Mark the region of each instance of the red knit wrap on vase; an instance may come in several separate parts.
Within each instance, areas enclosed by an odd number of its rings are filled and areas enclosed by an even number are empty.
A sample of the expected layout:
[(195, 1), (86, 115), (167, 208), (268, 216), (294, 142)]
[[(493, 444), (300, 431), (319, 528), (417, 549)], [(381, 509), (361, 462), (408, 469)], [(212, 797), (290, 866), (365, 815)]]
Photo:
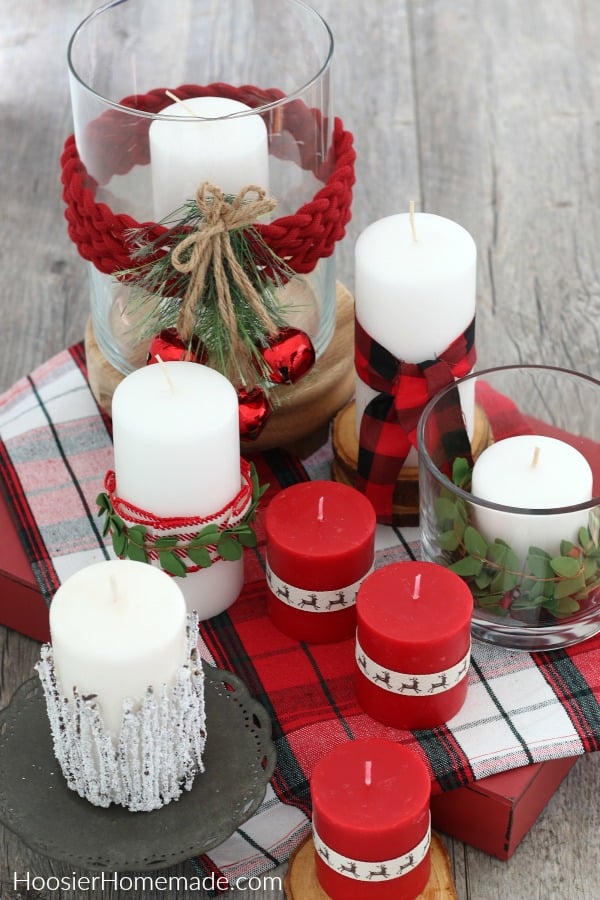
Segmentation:
[[(238, 100), (253, 108), (259, 107), (268, 128), (271, 154), (287, 160), (286, 143), (292, 141), (295, 156), (299, 155), (301, 168), (312, 171), (323, 184), (312, 199), (304, 204), (293, 214), (254, 226), (271, 249), (297, 273), (306, 274), (312, 271), (319, 260), (332, 254), (336, 242), (344, 236), (346, 225), (350, 221), (355, 157), (352, 134), (344, 129), (340, 119), (334, 119), (333, 142), (327, 157), (316, 164), (315, 141), (322, 131), (322, 113), (299, 100), (267, 107), (285, 99), (285, 94), (277, 89), (264, 90), (249, 85), (237, 87), (221, 83), (214, 83), (207, 86), (182, 85), (172, 90), (181, 100), (202, 96), (217, 96)], [(76, 245), (81, 256), (103, 273), (110, 275), (135, 266), (128, 231), (148, 227), (148, 241), (168, 234), (168, 228), (155, 223), (140, 223), (127, 214), (114, 214), (106, 204), (95, 200), (98, 185), (108, 182), (113, 175), (124, 175), (136, 165), (147, 165), (150, 161), (148, 132), (153, 116), (171, 103), (163, 87), (142, 95), (127, 97), (120, 101), (120, 106), (152, 115), (133, 116), (121, 108), (110, 109), (88, 124), (88, 137), (97, 153), (95, 178), (91, 176), (80, 158), (73, 134), (66, 141), (61, 159), (63, 192), (69, 236)]]

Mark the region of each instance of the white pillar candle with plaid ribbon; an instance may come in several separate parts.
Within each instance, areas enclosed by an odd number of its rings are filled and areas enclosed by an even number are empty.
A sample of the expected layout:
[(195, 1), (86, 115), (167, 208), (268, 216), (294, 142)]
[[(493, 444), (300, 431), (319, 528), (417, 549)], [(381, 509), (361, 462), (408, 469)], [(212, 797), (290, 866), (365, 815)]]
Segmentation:
[[(369, 225), (358, 238), (355, 249), (355, 311), (357, 320), (370, 338), (403, 362), (416, 364), (435, 359), (467, 329), (475, 314), (476, 286), (476, 247), (472, 237), (462, 226), (444, 217), (426, 213), (415, 213), (413, 217), (407, 213), (388, 216)], [(378, 394), (357, 375), (356, 388), (356, 425), (358, 434), (364, 409)], [(474, 402), (461, 398), (466, 415), (472, 419)], [(409, 466), (418, 464), (414, 447), (405, 462)]]

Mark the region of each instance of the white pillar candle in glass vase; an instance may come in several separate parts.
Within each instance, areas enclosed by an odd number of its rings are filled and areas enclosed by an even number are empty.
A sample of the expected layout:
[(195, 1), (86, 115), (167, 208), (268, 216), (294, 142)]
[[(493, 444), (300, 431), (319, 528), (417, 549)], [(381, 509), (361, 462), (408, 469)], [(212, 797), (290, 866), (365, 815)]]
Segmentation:
[(209, 96), (192, 98), (167, 106), (151, 124), (149, 134), (153, 192), (154, 214), (157, 222), (169, 216), (186, 202), (195, 199), (197, 189), (203, 181), (208, 181), (220, 188), (223, 193), (235, 195), (246, 185), (253, 184), (268, 190), (269, 182), (268, 137), (266, 125), (259, 113), (252, 113), (251, 107), (233, 99)]
[[(476, 247), (472, 237), (463, 227), (444, 217), (426, 213), (415, 213), (411, 224), (411, 214), (390, 215), (369, 225), (358, 238), (355, 249), (355, 308), (357, 320), (369, 336), (400, 360), (414, 364), (435, 358), (465, 331), (475, 315), (476, 285)], [(356, 426), (358, 435), (364, 408), (377, 393), (356, 376)], [(474, 411), (474, 379), (461, 389), (461, 403), (468, 433), (472, 435)], [(411, 449), (405, 465), (417, 466), (417, 450)]]
[[(573, 446), (555, 438), (537, 435), (520, 435), (503, 439), (486, 448), (476, 461), (472, 473), (471, 493), (474, 497), (503, 506), (526, 510), (557, 510), (591, 501), (593, 494), (593, 473), (585, 457)], [(588, 510), (579, 510), (541, 514), (513, 512), (476, 505), (473, 509), (475, 526), (490, 543), (499, 538), (510, 546), (522, 564), (530, 546), (538, 547), (553, 555), (559, 555), (561, 540), (567, 540), (576, 543), (579, 528), (588, 524)]]
[[(214, 515), (235, 498), (241, 488), (238, 399), (234, 387), (223, 375), (208, 367), (196, 363), (179, 361), (148, 366), (134, 371), (119, 384), (113, 395), (112, 410), (116, 494), (130, 504), (160, 517), (206, 517)], [(225, 610), (239, 595), (243, 582), (243, 561), (219, 561), (178, 581), (191, 611), (196, 611), (202, 620)]]

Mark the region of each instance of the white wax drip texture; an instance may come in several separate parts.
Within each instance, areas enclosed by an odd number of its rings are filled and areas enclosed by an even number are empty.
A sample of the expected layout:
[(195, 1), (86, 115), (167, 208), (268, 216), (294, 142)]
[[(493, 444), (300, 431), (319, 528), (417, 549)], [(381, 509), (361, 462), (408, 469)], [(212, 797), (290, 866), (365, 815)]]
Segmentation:
[(140, 704), (125, 703), (122, 723), (117, 742), (106, 728), (94, 695), (81, 696), (74, 687), (71, 698), (62, 694), (55, 675), (52, 646), (46, 644), (42, 647), (40, 660), (36, 666), (44, 691), (55, 753), (68, 786), (96, 806), (107, 807), (113, 802), (133, 811), (151, 811), (179, 798), (184, 790), (190, 790), (196, 775), (204, 770), (202, 759), (206, 737), (204, 695), (204, 677), (197, 649), (197, 618), (189, 614), (187, 628), (188, 653), (173, 685), (165, 688), (159, 697), (150, 687)]

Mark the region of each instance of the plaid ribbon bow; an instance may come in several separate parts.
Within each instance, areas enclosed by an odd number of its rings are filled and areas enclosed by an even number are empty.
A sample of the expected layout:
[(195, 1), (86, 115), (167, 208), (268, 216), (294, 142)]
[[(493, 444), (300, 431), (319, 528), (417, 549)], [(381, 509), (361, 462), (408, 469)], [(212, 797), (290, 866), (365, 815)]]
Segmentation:
[[(379, 523), (392, 524), (393, 497), (396, 480), (411, 447), (417, 445), (417, 427), (420, 416), (428, 401), (442, 389), (470, 372), (475, 362), (475, 317), (466, 329), (437, 358), (414, 364), (399, 360), (377, 342), (355, 320), (355, 368), (360, 379), (379, 393), (365, 407), (360, 424), (357, 487), (372, 501)], [(451, 432), (459, 454), (470, 456), (470, 445), (465, 429), (457, 391), (451, 391), (444, 412), (443, 433)]]

